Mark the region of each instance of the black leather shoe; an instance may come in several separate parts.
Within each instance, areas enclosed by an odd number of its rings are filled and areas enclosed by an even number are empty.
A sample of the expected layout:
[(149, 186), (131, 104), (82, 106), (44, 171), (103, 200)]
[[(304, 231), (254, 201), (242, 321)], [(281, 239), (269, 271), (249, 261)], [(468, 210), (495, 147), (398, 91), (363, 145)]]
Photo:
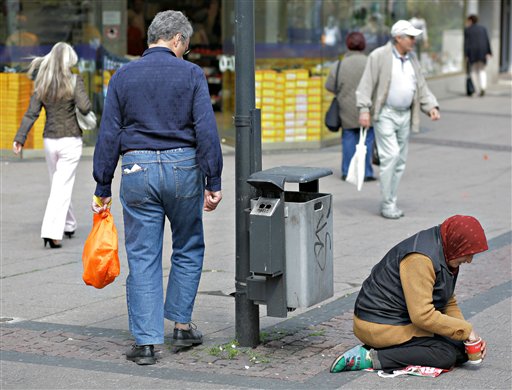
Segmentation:
[(151, 365), (156, 363), (156, 359), (154, 353), (154, 345), (136, 345), (134, 344), (130, 350), (126, 352), (126, 359), (134, 362), (139, 365)]
[(371, 176), (368, 176), (364, 178), (364, 182), (370, 182), (378, 180), (376, 178)]
[(342, 181), (346, 181), (347, 175), (342, 175), (341, 178)]
[(189, 330), (185, 330), (174, 328), (173, 337), (171, 340), (171, 345), (175, 347), (190, 347), (194, 345), (202, 344), (203, 340), (202, 333), (194, 327), (190, 326)]

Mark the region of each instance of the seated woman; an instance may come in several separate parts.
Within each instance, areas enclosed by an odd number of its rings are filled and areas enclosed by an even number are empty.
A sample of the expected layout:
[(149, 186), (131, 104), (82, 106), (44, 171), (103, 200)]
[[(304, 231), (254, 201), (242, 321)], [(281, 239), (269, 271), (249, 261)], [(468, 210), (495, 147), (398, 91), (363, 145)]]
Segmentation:
[[(421, 231), (396, 245), (384, 257), (372, 270), (370, 275), (364, 282), (357, 298), (354, 311), (354, 334), (366, 345), (359, 345), (345, 352), (332, 363), (330, 372), (361, 370), (368, 368), (390, 371), (411, 365), (426, 366), (447, 369), (467, 361), (463, 340), (475, 341), (479, 338), (469, 322), (465, 321), (456, 301), (454, 291), (460, 264), (472, 263), (473, 255), (488, 250), (487, 241), (482, 227), (475, 217), (456, 215), (447, 219), (440, 225)], [(482, 357), (485, 357), (486, 345), (482, 340)]]

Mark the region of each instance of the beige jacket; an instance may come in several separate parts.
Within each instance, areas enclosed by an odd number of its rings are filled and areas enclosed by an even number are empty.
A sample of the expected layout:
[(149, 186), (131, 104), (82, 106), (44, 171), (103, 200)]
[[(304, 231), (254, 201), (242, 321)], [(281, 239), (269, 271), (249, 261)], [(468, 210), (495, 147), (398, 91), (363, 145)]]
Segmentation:
[(34, 94), (31, 97), (28, 109), (23, 118), (14, 140), (24, 145), (28, 134), (33, 125), (38, 118), (43, 106), (46, 112), (46, 122), (44, 127), (43, 138), (50, 138), (75, 137), (82, 137), (82, 132), (78, 125), (76, 117), (75, 106), (85, 115), (91, 110), (92, 106), (86, 92), (83, 80), (81, 76), (77, 76), (73, 99), (45, 104)]
[[(386, 101), (390, 85), (392, 69), (392, 42), (387, 44), (374, 50), (369, 56), (364, 72), (356, 92), (357, 106), (360, 113), (373, 111), (373, 121), (377, 121), (379, 117), (380, 112)], [(419, 114), (420, 110), (427, 114), (434, 108), (440, 107), (435, 97), (429, 89), (422, 73), (420, 65), (414, 53), (409, 53), (416, 77), (417, 82), (417, 86), (411, 109), (411, 130), (414, 132), (419, 132), (420, 119)]]

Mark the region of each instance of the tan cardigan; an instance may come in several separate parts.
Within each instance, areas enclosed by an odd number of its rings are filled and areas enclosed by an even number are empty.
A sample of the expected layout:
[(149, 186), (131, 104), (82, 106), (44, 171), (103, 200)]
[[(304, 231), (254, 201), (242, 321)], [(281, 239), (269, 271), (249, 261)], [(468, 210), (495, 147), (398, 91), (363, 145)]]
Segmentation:
[(382, 348), (404, 343), (415, 337), (431, 337), (436, 334), (456, 340), (466, 340), (471, 332), (473, 326), (465, 320), (457, 304), (454, 294), (442, 311), (436, 310), (432, 302), (432, 293), (435, 282), (435, 274), (432, 262), (429, 258), (416, 252), (405, 257), (400, 264), (400, 278), (408, 310), (412, 323), (407, 325), (391, 325), (368, 322), (354, 316), (354, 333), (363, 343), (376, 348)]
[[(378, 121), (381, 110), (385, 104), (389, 90), (391, 81), (393, 52), (392, 51), (392, 43), (388, 42), (387, 44), (374, 50), (370, 54), (362, 77), (356, 91), (357, 105), (360, 113), (373, 111), (373, 122)], [(420, 120), (420, 110), (427, 114), (434, 108), (439, 106), (438, 102), (428, 87), (421, 70), (421, 67), (414, 53), (409, 53), (411, 59), (411, 63), (415, 72), (417, 85), (411, 109), (411, 130), (414, 132), (419, 132)]]

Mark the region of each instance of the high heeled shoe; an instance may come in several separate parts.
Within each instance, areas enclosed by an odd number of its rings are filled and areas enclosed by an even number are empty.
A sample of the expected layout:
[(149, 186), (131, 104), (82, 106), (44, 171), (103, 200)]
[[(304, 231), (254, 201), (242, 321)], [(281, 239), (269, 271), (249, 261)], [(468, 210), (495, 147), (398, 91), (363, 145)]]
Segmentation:
[(54, 249), (57, 248), (61, 248), (62, 246), (61, 244), (56, 242), (56, 240), (51, 239), (47, 238), (43, 238), (44, 242), (44, 246), (46, 249), (46, 244), (49, 243), (50, 247), (50, 248)]
[(67, 232), (65, 230), (64, 235), (67, 236), (70, 240), (75, 233), (75, 231), (71, 231)]

